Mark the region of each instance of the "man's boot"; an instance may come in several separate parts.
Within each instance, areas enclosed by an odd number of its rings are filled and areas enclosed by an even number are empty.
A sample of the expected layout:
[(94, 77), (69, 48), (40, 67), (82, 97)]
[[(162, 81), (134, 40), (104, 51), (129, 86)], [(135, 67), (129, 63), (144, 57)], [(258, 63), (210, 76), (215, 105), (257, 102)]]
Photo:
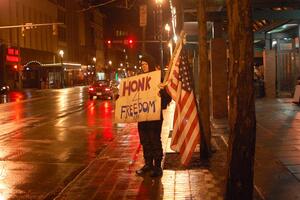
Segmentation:
[(150, 176), (153, 177), (161, 177), (163, 175), (163, 171), (161, 167), (161, 163), (162, 159), (155, 159), (154, 162), (154, 166), (150, 173)]
[(137, 170), (136, 169), (136, 174), (140, 176), (142, 176), (146, 174), (146, 173), (151, 171), (153, 168), (153, 160), (152, 158), (148, 158), (146, 159), (145, 160), (145, 164), (141, 169)]

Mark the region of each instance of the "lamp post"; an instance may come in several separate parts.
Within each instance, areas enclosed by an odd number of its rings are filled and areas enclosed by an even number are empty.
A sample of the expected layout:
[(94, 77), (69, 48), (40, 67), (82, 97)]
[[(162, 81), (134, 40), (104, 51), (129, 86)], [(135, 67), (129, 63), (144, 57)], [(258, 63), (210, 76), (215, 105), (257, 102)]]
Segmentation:
[(162, 10), (162, 6), (163, 0), (156, 0), (156, 4), (158, 9), (159, 15), (159, 36), (160, 52), (160, 60), (161, 74), (163, 79), (164, 74), (164, 70), (163, 57), (163, 46), (162, 41), (163, 33), (162, 28), (163, 30), (162, 26), (163, 22)]
[(172, 40), (170, 38), (170, 34), (171, 28), (169, 24), (168, 23), (164, 25), (166, 26), (164, 27), (166, 32), (167, 32), (167, 42), (169, 40), (168, 44), (169, 50), (169, 54), (171, 59), (173, 49), (172, 42)]
[(61, 85), (63, 89), (65, 87), (64, 78), (64, 72), (63, 61), (64, 51), (63, 50), (59, 50), (60, 59), (61, 63), (62, 72), (61, 77)]
[(169, 24), (165, 24), (165, 29), (167, 32), (167, 36), (169, 40), (170, 32), (171, 29)]
[(96, 61), (97, 61), (96, 57), (93, 57), (92, 59), (93, 61), (93, 65), (94, 63), (92, 70), (92, 81), (96, 80), (95, 79), (95, 76), (97, 81), (98, 77), (98, 76), (96, 72), (97, 71), (96, 68)]

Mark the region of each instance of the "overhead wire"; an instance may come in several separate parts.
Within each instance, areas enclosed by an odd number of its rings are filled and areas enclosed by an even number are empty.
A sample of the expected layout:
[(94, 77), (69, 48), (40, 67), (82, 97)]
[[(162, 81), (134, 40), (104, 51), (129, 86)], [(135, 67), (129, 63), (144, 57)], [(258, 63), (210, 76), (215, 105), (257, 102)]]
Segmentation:
[(118, 0), (111, 0), (104, 3), (101, 3), (96, 5), (90, 6), (87, 8), (81, 10), (78, 12), (83, 12), (87, 11), (91, 9), (97, 8), (103, 6), (116, 2)]
[[(119, 0), (111, 0), (103, 3), (101, 3), (96, 5), (90, 6), (87, 8), (81, 10), (78, 12), (84, 12), (89, 10), (92, 9), (108, 5), (109, 4), (113, 3)], [(129, 10), (135, 5), (137, 0), (134, 0), (128, 7), (128, 0), (126, 0), (126, 4), (125, 8), (124, 6), (117, 6), (115, 7), (122, 8), (129, 9)]]

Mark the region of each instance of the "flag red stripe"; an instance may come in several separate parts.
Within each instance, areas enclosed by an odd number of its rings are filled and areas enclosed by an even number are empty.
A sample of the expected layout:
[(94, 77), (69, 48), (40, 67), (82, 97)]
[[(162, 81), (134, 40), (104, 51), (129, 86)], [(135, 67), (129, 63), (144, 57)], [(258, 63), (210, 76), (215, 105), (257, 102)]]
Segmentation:
[(174, 127), (172, 135), (172, 144), (171, 144), (172, 146), (177, 145), (180, 134), (179, 136), (179, 132), (180, 133), (178, 129), (180, 124), (181, 123), (178, 123), (180, 117), (179, 114), (177, 106), (176, 107), (174, 117), (174, 121), (173, 125)]
[[(192, 113), (193, 115), (192, 114), (191, 118), (188, 124), (184, 124), (184, 128), (185, 128), (183, 132), (182, 130), (182, 135), (185, 139), (186, 138), (190, 139), (190, 136), (191, 132), (195, 131), (197, 133), (199, 132), (199, 128), (197, 131), (195, 128), (193, 123), (196, 123), (197, 126), (198, 123), (198, 119), (197, 114), (198, 113), (192, 112), (196, 110), (192, 110), (188, 115), (189, 115), (189, 118)], [(181, 146), (184, 142), (186, 139), (182, 141), (182, 138), (180, 142), (178, 145)], [(191, 104), (190, 108), (194, 109), (194, 106), (192, 105)]]
[[(185, 157), (182, 157), (181, 161), (183, 165), (187, 166), (191, 158), (194, 151), (191, 151), (191, 150), (187, 153), (189, 154)], [(200, 139), (200, 134), (197, 134), (196, 138), (194, 139), (190, 149), (194, 150), (197, 144), (199, 143)]]
[(195, 118), (194, 118), (192, 123), (185, 137), (184, 141), (181, 146), (180, 148), (180, 152), (184, 152), (185, 148), (186, 150), (187, 142), (188, 144), (192, 135), (195, 131), (195, 127), (196, 127), (198, 121), (197, 120), (199, 119)]
[(189, 92), (185, 92), (184, 96), (182, 97), (180, 102), (178, 103), (181, 105), (185, 106), (187, 101), (188, 101), (189, 97), (190, 97), (190, 93)]
[(182, 132), (183, 129), (186, 128), (186, 125), (189, 120), (190, 120), (190, 116), (193, 109), (193, 108), (192, 104), (188, 105), (186, 103), (188, 99), (184, 100), (185, 103), (183, 104), (179, 104), (183, 106), (180, 107), (186, 106), (184, 107), (188, 107), (188, 110), (184, 114), (182, 110), (181, 116), (182, 122), (180, 124), (180, 129), (178, 129)]

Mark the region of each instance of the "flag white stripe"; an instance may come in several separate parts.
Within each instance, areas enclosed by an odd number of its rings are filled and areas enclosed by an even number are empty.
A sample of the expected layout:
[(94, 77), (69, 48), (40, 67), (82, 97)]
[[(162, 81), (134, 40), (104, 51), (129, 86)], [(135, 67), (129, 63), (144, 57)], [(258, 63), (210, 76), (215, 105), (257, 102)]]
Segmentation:
[[(188, 100), (186, 101), (185, 105), (181, 105), (187, 107), (188, 109), (186, 109), (182, 110), (181, 115), (182, 116), (186, 116), (188, 111), (189, 111), (189, 109), (192, 105), (192, 101), (195, 99), (191, 98), (192, 97), (191, 94), (187, 94), (190, 96), (186, 99)], [(182, 91), (183, 95), (181, 97), (181, 101), (183, 98), (186, 94), (185, 90), (183, 93)]]
[[(174, 139), (177, 138), (176, 135), (179, 134), (179, 130), (178, 132), (181, 123), (177, 123), (180, 122), (181, 122), (181, 109), (182, 109), (179, 103), (178, 104), (180, 97), (181, 99), (181, 92), (176, 92), (177, 96), (176, 94), (176, 99), (174, 99), (176, 103), (176, 108), (175, 108), (177, 111), (177, 117), (175, 121), (174, 119), (174, 129), (173, 127), (174, 138), (172, 135), (172, 142), (171, 144), (175, 143), (174, 142)], [(181, 83), (179, 83), (178, 86), (178, 90), (181, 90)], [(177, 148), (177, 147), (173, 149), (176, 150)]]
[[(173, 138), (172, 144), (175, 145), (174, 142), (175, 142), (174, 140), (176, 139), (176, 145), (179, 146), (175, 149), (178, 151), (179, 151), (189, 132), (194, 131), (198, 131), (196, 130), (190, 130), (191, 128), (191, 126), (197, 116), (197, 111), (196, 109), (192, 109), (192, 111), (189, 117), (187, 118), (191, 119), (187, 121), (187, 123), (181, 131), (182, 132), (177, 131), (179, 130), (179, 125), (181, 125), (184, 123), (183, 120), (186, 120), (187, 113), (189, 109), (193, 108), (196, 105), (193, 105), (193, 96), (191, 93), (190, 96), (189, 95), (188, 100), (184, 106), (189, 108), (184, 111), (178, 112), (178, 115), (180, 112), (180, 117), (178, 117), (178, 121), (177, 122), (177, 118), (174, 122), (175, 127), (174, 125), (173, 133), (177, 133)], [(191, 120), (192, 119), (194, 120)], [(182, 134), (179, 134), (180, 133)]]
[[(182, 155), (183, 158), (186, 158), (191, 150), (193, 146), (193, 143), (191, 142), (189, 142), (185, 148), (185, 150), (183, 154)], [(195, 128), (195, 132), (194, 130), (193, 133), (190, 138), (190, 141), (195, 141), (195, 139), (197, 139), (199, 131), (199, 124), (198, 122)]]
[[(186, 151), (183, 153), (181, 161), (184, 165), (187, 165), (197, 144), (199, 140), (200, 135), (198, 133), (194, 132), (193, 136), (195, 136), (191, 138), (191, 142), (189, 142), (190, 146), (190, 148), (186, 148)], [(199, 126), (199, 122), (198, 125), (196, 126)]]
[[(180, 112), (177, 111), (179, 110), (181, 109), (176, 108), (177, 110), (176, 120), (174, 120), (173, 125), (174, 126), (173, 129), (171, 141), (171, 149), (178, 152), (179, 150), (177, 143), (178, 143), (178, 139), (180, 132), (178, 131), (180, 123), (177, 122), (180, 120)], [(175, 106), (178, 107), (178, 105)]]
[[(190, 130), (192, 123), (193, 122), (197, 114), (196, 111), (196, 109), (194, 109), (189, 118), (190, 120), (188, 120), (188, 122), (185, 126), (181, 133), (180, 139), (178, 141), (178, 146), (180, 146), (181, 147), (185, 139), (190, 131)], [(192, 118), (193, 120), (191, 120)]]

